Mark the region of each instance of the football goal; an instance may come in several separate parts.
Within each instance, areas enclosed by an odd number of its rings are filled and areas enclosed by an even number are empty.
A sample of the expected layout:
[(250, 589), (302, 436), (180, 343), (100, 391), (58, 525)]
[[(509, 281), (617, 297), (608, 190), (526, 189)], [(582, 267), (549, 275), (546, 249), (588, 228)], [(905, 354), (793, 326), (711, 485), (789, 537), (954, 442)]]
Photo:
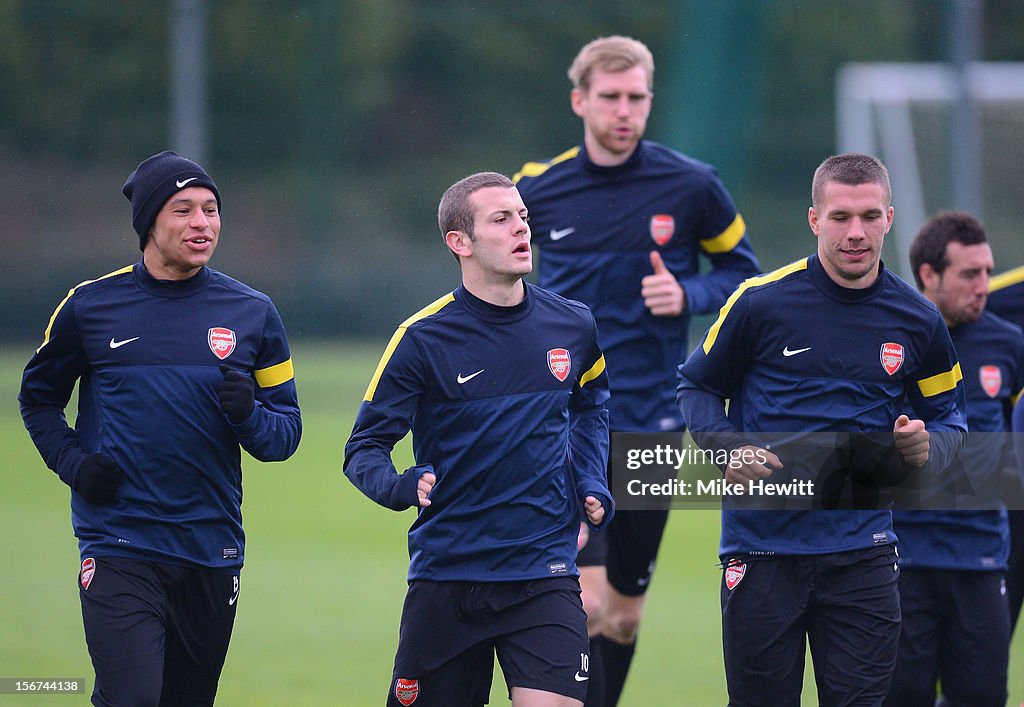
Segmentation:
[[(840, 152), (855, 151), (879, 156), (889, 168), (896, 216), (886, 262), (909, 281), (908, 255), (910, 243), (924, 221), (941, 208), (971, 208), (984, 223), (995, 254), (997, 272), (1024, 263), (1024, 200), (1019, 193), (1024, 183), (1024, 63), (969, 62), (962, 72), (950, 63), (854, 63), (845, 65), (838, 71), (836, 88), (837, 146)], [(965, 95), (970, 98), (974, 127), (967, 130), (972, 149), (968, 155), (973, 165), (954, 164), (952, 145), (963, 114), (955, 110)], [(971, 206), (955, 203), (952, 186), (959, 170), (976, 173), (978, 204)]]

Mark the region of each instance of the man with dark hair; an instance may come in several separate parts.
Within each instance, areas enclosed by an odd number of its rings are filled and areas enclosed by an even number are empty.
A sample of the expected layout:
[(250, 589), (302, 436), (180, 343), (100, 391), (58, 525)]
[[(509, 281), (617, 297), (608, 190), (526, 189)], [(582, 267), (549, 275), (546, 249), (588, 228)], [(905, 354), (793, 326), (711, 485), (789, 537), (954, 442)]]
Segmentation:
[(1009, 542), (1008, 518), (1000, 500), (1000, 473), (1011, 460), (1006, 411), (1024, 386), (1024, 332), (985, 310), (993, 258), (982, 224), (969, 214), (950, 211), (937, 214), (922, 227), (910, 248), (910, 262), (920, 291), (937, 306), (947, 325), (958, 354), (967, 397), (970, 435), (962, 453), (941, 478), (922, 489), (918, 508), (893, 513), (901, 560), (900, 593), (902, 624), (896, 669), (886, 704), (895, 707), (933, 707), (938, 685), (950, 705), (999, 706), (1006, 704), (1010, 626), (1005, 583)]
[[(25, 369), (19, 400), (25, 425), (47, 465), (71, 488), (72, 520), (82, 559), (79, 588), (86, 638), (97, 677), (91, 701), (96, 705), (213, 704), (235, 617), (244, 555), (240, 447), (262, 462), (288, 459), (300, 444), (301, 424), (291, 358), (281, 319), (270, 298), (207, 266), (219, 242), (221, 197), (217, 186), (201, 166), (168, 150), (142, 161), (123, 186), (143, 254), (140, 262), (73, 287), (50, 319), (41, 344)], [(77, 423), (71, 429), (63, 415), (77, 380), (79, 387)]]
[[(713, 167), (643, 138), (653, 99), (654, 60), (648, 48), (635, 38), (612, 36), (595, 39), (580, 50), (569, 69), (571, 109), (583, 121), (583, 143), (545, 162), (527, 162), (514, 178), (531, 213), (533, 231), (541, 249), (540, 285), (590, 306), (597, 318), (609, 367), (612, 396), (609, 406), (611, 430), (622, 433), (642, 433), (678, 445), (682, 442), (684, 422), (673, 400), (677, 365), (687, 354), (690, 316), (715, 312), (740, 281), (761, 271), (741, 217)], [(614, 707), (622, 691), (633, 655), (648, 590), (668, 515), (665, 510), (619, 510), (604, 536), (592, 536), (579, 556), (584, 604), (592, 637), (592, 683), (587, 706)], [(699, 272), (702, 257), (711, 262), (709, 273)]]
[[(963, 386), (950, 334), (934, 305), (881, 265), (880, 253), (894, 216), (887, 170), (877, 158), (843, 153), (826, 159), (815, 172), (808, 222), (817, 239), (817, 254), (746, 282), (733, 293), (697, 349), (680, 368), (679, 403), (696, 443), (707, 450), (725, 450), (735, 461), (724, 468), (726, 484), (746, 495), (723, 496), (721, 547), (723, 644), (730, 705), (800, 705), (806, 645), (809, 641), (820, 703), (833, 705), (878, 704), (885, 698), (895, 663), (900, 623), (896, 555), (891, 513), (885, 506), (885, 484), (904, 475), (939, 473), (959, 452), (966, 434)], [(757, 502), (766, 482), (779, 490), (807, 481), (816, 493), (810, 504), (799, 498), (782, 499), (789, 505)], [(908, 399), (916, 418), (900, 413)]]
[[(575, 560), (579, 517), (597, 531), (612, 518), (612, 503), (605, 476), (608, 441), (607, 411), (608, 383), (594, 319), (587, 307), (523, 282), (533, 267), (526, 207), (512, 182), (501, 174), (488, 172), (471, 175), (451, 186), (441, 199), (437, 217), (444, 242), (460, 263), (462, 285), (406, 320), (393, 336), (368, 387), (345, 451), (344, 474), (367, 496), (391, 510), (418, 509), (409, 533), (409, 583), (387, 705), (483, 705), (488, 701), (495, 653), (515, 707), (578, 707), (586, 696), (589, 680), (589, 648)], [(411, 428), (416, 465), (399, 474), (391, 461), (392, 448)]]

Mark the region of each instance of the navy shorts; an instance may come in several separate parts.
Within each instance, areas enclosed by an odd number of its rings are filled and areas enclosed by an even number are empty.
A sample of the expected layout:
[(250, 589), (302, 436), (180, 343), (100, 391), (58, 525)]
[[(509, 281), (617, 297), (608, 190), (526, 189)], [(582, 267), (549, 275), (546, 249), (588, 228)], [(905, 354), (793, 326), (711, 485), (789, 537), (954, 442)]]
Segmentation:
[(96, 676), (92, 699), (93, 705), (213, 705), (232, 630), (239, 596), (239, 575), (205, 569), (123, 559), (98, 557), (85, 559), (79, 574), (79, 589), (86, 640)]
[(953, 705), (970, 705), (974, 707), (1001, 707), (1006, 704), (1010, 630), (1010, 619), (1003, 573), (996, 571), (966, 571), (917, 568), (903, 568), (899, 582), (903, 620), (896, 668), (886, 705), (894, 707), (931, 707), (935, 704), (937, 684), (941, 682), (943, 696)]
[(574, 576), (510, 582), (453, 582), (415, 581), (410, 584), (402, 612), (399, 641), (387, 704), (391, 707), (407, 706), (415, 703), (416, 707), (474, 707), (488, 703), (496, 654), (508, 688), (523, 687), (565, 695), (584, 701), (589, 680), (589, 641), (578, 581)]
[(576, 562), (579, 567), (606, 565), (609, 584), (621, 594), (628, 596), (639, 596), (647, 591), (655, 568), (656, 560), (668, 518), (668, 509), (656, 510), (617, 510), (608, 527), (601, 532), (591, 532), (586, 546), (580, 552)]
[(900, 625), (897, 557), (892, 544), (859, 550), (821, 555), (724, 558), (721, 590), (723, 645), (730, 706), (800, 707), (806, 646), (809, 641), (820, 705), (880, 705), (887, 693), (895, 664)]
[(656, 560), (668, 518), (668, 508), (644, 510), (627, 510), (617, 509), (608, 526), (599, 532), (590, 531), (588, 542), (579, 553), (577, 559), (577, 567), (606, 566), (608, 582), (619, 593), (628, 596), (641, 596), (647, 591), (655, 568)]

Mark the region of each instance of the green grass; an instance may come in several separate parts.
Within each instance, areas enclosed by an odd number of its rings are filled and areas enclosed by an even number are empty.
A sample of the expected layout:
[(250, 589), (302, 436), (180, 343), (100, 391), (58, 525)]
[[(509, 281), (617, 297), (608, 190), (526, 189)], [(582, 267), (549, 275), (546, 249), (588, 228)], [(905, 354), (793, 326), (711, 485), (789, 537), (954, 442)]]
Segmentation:
[[(246, 458), (243, 509), (248, 539), (236, 625), (219, 692), (219, 705), (365, 706), (383, 704), (389, 681), (408, 564), (404, 537), (412, 512), (397, 514), (377, 506), (359, 494), (341, 474), (342, 451), (355, 413), (384, 341), (365, 345), (295, 345), (294, 358), (304, 421), (303, 442), (294, 458), (281, 464), (262, 464)], [(77, 591), (78, 554), (70, 524), (67, 488), (44, 466), (21, 424), (16, 399), (21, 370), (32, 350), (29, 346), (0, 350), (0, 470), (0, 572), (0, 677), (81, 677), (91, 689), (92, 673), (83, 637)], [(717, 559), (718, 513), (710, 511), (675, 511), (670, 519), (632, 672), (622, 702), (623, 706), (718, 705), (726, 703), (720, 639)], [(65, 705), (87, 701), (66, 696), (0, 697), (0, 704)], [(1013, 669), (1023, 649), (1018, 635), (1011, 661), (1011, 704), (1024, 699), (1024, 673)], [(400, 468), (412, 461), (408, 439), (399, 448), (397, 464)], [(507, 704), (500, 676), (492, 692), (492, 704)], [(815, 704), (809, 667), (804, 704)]]

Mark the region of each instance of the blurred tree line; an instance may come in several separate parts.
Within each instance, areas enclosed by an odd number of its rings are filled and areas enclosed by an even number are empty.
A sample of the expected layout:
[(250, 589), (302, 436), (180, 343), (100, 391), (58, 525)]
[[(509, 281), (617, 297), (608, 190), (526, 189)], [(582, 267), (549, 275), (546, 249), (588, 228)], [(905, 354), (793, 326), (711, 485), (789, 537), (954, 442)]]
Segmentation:
[[(457, 268), (444, 251), (436, 226), (436, 202), (447, 185), (473, 171), (492, 170), (513, 174), (524, 161), (545, 159), (579, 142), (582, 127), (569, 108), (566, 71), (578, 48), (596, 36), (624, 33), (644, 40), (656, 55), (655, 100), (648, 136), (716, 165), (743, 212), (765, 268), (774, 268), (814, 248), (806, 223), (810, 177), (816, 165), (835, 150), (833, 78), (838, 67), (850, 61), (946, 61), (951, 0), (758, 0), (639, 0), (599, 3), (378, 0), (214, 0), (205, 4), (209, 146), (206, 164), (224, 195), (222, 243), (212, 265), (272, 294), (293, 337), (386, 336), (400, 320), (457, 283)], [(0, 5), (0, 186), (5, 225), (0, 233), (0, 338), (35, 341), (67, 288), (131, 262), (139, 253), (120, 184), (142, 158), (169, 147), (169, 25), (172, 3), (161, 0), (115, 2), (7, 0)], [(1024, 3), (1014, 0), (984, 2), (984, 61), (1021, 61)]]

